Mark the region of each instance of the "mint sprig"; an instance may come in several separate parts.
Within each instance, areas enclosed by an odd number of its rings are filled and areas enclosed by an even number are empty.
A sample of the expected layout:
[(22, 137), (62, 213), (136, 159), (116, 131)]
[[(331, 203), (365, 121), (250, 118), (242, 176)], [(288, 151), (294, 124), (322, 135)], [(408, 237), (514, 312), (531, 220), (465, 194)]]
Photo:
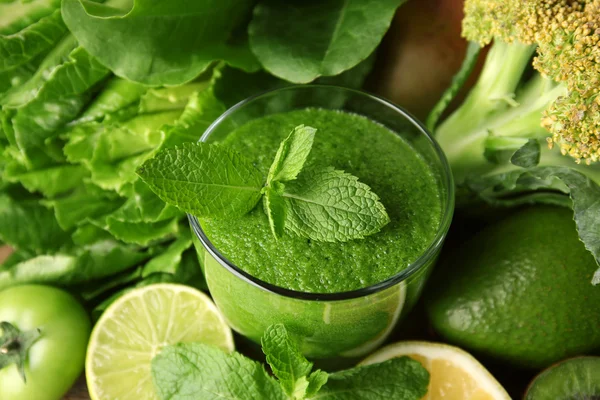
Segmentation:
[(266, 178), (241, 154), (223, 145), (200, 143), (187, 143), (182, 146), (163, 150), (139, 169), (138, 174), (162, 200), (200, 218), (237, 218), (252, 210), (261, 199), (273, 234), (278, 239), (286, 230), (290, 233), (320, 241), (339, 242), (362, 238), (380, 231), (390, 220), (378, 196), (351, 174), (331, 168), (303, 170), (313, 145), (316, 129), (300, 124), (281, 143)]
[(306, 359), (299, 350), (297, 343), (282, 324), (269, 326), (262, 339), (263, 351), (276, 379), (268, 375), (262, 365), (237, 353), (229, 354), (213, 346), (197, 343), (183, 343), (165, 347), (152, 361), (152, 377), (158, 395), (161, 399), (178, 400), (223, 400), (256, 400), (260, 399), (289, 400), (320, 399), (325, 400), (385, 400), (389, 399), (418, 400), (426, 394), (429, 381), (429, 373), (420, 363), (407, 357), (395, 358), (384, 362), (329, 374), (320, 370), (313, 371), (313, 364)]
[(296, 343), (289, 334), (283, 324), (277, 324), (270, 327), (266, 330), (261, 341), (263, 350), (274, 375), (279, 379), (279, 384), (289, 398), (294, 399), (300, 399), (309, 398), (318, 392), (328, 379), (328, 375), (325, 371), (318, 370), (311, 373), (314, 365), (306, 359), (299, 350)]
[(152, 377), (157, 394), (160, 399), (179, 400), (263, 400), (267, 399), (278, 400), (286, 400), (287, 398), (276, 380), (269, 375), (262, 364), (247, 358), (238, 353), (228, 354), (216, 347), (200, 343), (181, 343), (164, 347), (158, 355), (153, 358), (151, 365)]

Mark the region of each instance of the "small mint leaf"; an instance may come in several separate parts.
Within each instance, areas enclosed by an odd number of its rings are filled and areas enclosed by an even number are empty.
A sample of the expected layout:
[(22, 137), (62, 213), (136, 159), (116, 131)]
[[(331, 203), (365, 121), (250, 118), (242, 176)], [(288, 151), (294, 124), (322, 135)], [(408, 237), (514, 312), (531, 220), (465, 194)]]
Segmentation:
[(423, 398), (427, 392), (430, 377), (428, 371), (418, 362), (407, 357), (389, 359), (381, 363), (361, 366), (352, 369), (330, 374), (327, 382), (315, 397), (321, 400), (386, 400), (390, 399), (401, 400), (418, 400)]
[(204, 143), (186, 143), (181, 146), (162, 150), (153, 158), (147, 161), (138, 169), (137, 173), (163, 201), (177, 207), (183, 211), (204, 218), (232, 218), (241, 216), (253, 209), (260, 199), (263, 180), (261, 172), (253, 166), (252, 162), (233, 150), (224, 146)]
[(274, 190), (270, 188), (267, 188), (263, 197), (263, 204), (265, 212), (267, 215), (272, 232), (275, 238), (280, 238), (284, 233), (286, 214), (287, 212), (284, 198)]
[(200, 399), (207, 400), (261, 400), (265, 399), (280, 400), (287, 399), (277, 381), (269, 375), (261, 364), (236, 353), (228, 354), (217, 348), (209, 345), (198, 343), (181, 343), (176, 345), (166, 346), (161, 351), (152, 361), (151, 366), (152, 378), (157, 394), (161, 399), (180, 400)]
[(318, 370), (311, 373), (311, 374), (308, 378), (308, 386), (305, 394), (308, 399), (312, 397), (319, 392), (321, 388), (325, 385), (328, 380), (329, 374), (321, 370)]
[(263, 351), (266, 355), (266, 359), (284, 391), (290, 399), (303, 399), (307, 397), (309, 389), (314, 395), (327, 379), (327, 372), (318, 371), (309, 376), (312, 370), (313, 364), (306, 359), (299, 350), (297, 344), (289, 334), (283, 323), (269, 326), (265, 332), (261, 340)]
[(343, 242), (355, 239), (360, 239), (380, 231), (390, 220), (388, 215), (378, 197), (366, 184), (359, 182), (357, 177), (347, 173), (330, 168), (315, 170), (304, 171), (297, 180), (289, 183), (283, 196), (286, 200), (287, 212), (286, 228), (298, 235), (321, 241), (331, 242), (338, 241)]
[(302, 169), (312, 148), (316, 129), (308, 126), (300, 125), (293, 129), (286, 139), (282, 141), (271, 166), (267, 178), (267, 186), (273, 181), (289, 181), (295, 179)]

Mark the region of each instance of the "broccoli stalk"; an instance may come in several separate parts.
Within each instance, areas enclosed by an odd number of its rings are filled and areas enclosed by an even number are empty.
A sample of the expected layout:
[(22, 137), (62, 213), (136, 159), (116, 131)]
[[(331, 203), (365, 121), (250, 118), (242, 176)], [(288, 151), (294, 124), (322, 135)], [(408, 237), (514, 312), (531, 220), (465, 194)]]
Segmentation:
[[(551, 0), (467, 0), (465, 4), (465, 19), (463, 23), (463, 36), (483, 44), (493, 41), (478, 80), (460, 107), (437, 128), (435, 134), (450, 163), (456, 182), (460, 184), (471, 175), (479, 176), (516, 168), (508, 163), (509, 156), (531, 139), (537, 139), (544, 145), (558, 143), (559, 150), (543, 151), (541, 162), (546, 165), (552, 162), (562, 166), (576, 166), (572, 159), (561, 160), (560, 152), (571, 155), (577, 163), (583, 158), (588, 163), (597, 159), (596, 153), (583, 151), (578, 140), (589, 144), (589, 137), (598, 136), (595, 132), (582, 133), (583, 129), (594, 130), (598, 122), (586, 121), (593, 118), (590, 111), (600, 107), (596, 94), (597, 79), (586, 76), (581, 59), (589, 58), (589, 48), (596, 50), (596, 42), (582, 40), (582, 26), (590, 26), (590, 20), (598, 19), (598, 14), (592, 16), (592, 2), (584, 10), (583, 1)], [(533, 77), (529, 68), (536, 48), (539, 52), (534, 64), (541, 72), (533, 71)], [(591, 174), (600, 183), (598, 168), (578, 168)], [(572, 65), (576, 63), (583, 71), (578, 71)], [(590, 84), (594, 85), (592, 95), (589, 88)], [(587, 29), (584, 33), (595, 34)]]
[[(494, 164), (486, 158), (488, 146), (503, 146), (514, 140), (515, 136), (510, 127), (503, 127), (507, 114), (523, 115), (529, 108), (529, 104), (523, 103), (524, 99), (528, 103), (534, 101), (528, 94), (536, 91), (540, 85), (533, 85), (517, 99), (515, 93), (523, 74), (531, 60), (535, 47), (521, 44), (509, 44), (498, 40), (491, 47), (478, 80), (462, 105), (441, 124), (436, 131), (436, 138), (443, 149), (451, 165), (456, 181), (461, 183), (468, 174), (482, 174), (493, 168)], [(495, 130), (508, 130), (506, 137)], [(540, 114), (537, 114), (536, 127), (540, 125)], [(508, 141), (497, 140), (507, 138)]]
[[(463, 21), (463, 36), (482, 45), (492, 44), (477, 82), (461, 106), (435, 129), (435, 137), (446, 154), (459, 189), (457, 205), (470, 207), (482, 201), (493, 205), (512, 206), (542, 202), (572, 206), (580, 239), (600, 264), (600, 162), (600, 130), (600, 0), (465, 0), (465, 17)], [(433, 128), (438, 118), (474, 65), (476, 52), (469, 52), (463, 67), (428, 119), (428, 127)], [(600, 285), (600, 267), (591, 281)]]

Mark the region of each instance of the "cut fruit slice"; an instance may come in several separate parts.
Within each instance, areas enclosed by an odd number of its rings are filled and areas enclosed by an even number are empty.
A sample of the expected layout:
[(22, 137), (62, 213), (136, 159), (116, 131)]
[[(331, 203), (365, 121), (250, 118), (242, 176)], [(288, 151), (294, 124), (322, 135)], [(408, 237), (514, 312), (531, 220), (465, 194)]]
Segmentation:
[(600, 357), (577, 357), (559, 363), (550, 367), (538, 375), (530, 385), (525, 396), (525, 400), (600, 400)]
[(392, 358), (403, 356), (408, 356), (418, 361), (429, 371), (431, 376), (427, 395), (421, 400), (436, 400), (440, 399), (449, 400), (511, 400), (510, 396), (487, 370), (471, 355), (456, 347), (438, 343), (426, 342), (406, 341), (389, 345), (376, 352), (362, 361), (361, 365), (379, 363)]
[(183, 285), (167, 284), (156, 284), (133, 290), (122, 296), (106, 310), (97, 323), (92, 333), (88, 347), (86, 362), (86, 379), (91, 398), (95, 400), (118, 399), (122, 400), (135, 399), (158, 399), (151, 378), (151, 360), (164, 346), (184, 342), (199, 342), (214, 345), (228, 352), (234, 351), (232, 332), (209, 297), (197, 290)]

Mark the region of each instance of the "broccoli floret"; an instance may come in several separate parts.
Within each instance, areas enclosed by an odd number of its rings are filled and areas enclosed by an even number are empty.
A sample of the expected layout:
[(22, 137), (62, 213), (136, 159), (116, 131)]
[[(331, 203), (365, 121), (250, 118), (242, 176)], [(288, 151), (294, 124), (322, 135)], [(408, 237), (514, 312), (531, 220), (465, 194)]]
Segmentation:
[(583, 7), (580, 3), (578, 7), (570, 7), (573, 11), (566, 14), (559, 14), (554, 19), (546, 18), (547, 29), (537, 34), (538, 54), (533, 63), (536, 69), (543, 74), (556, 81), (566, 82), (570, 90), (588, 91), (592, 86), (596, 88), (600, 72), (600, 50), (598, 46), (600, 23), (600, 1), (596, 0)]
[[(510, 168), (500, 162), (498, 155), (517, 150), (532, 138), (548, 144), (553, 151), (543, 151), (541, 164), (548, 165), (549, 161), (556, 163), (562, 154), (571, 156), (578, 162), (583, 159), (587, 164), (600, 159), (600, 99), (598, 92), (600, 73), (600, 0), (466, 0), (463, 24), (463, 36), (482, 45), (492, 43), (479, 78), (462, 105), (436, 129), (436, 136), (451, 164), (456, 181), (460, 184), (467, 176), (489, 174)], [(537, 57), (532, 61), (537, 48)]]

